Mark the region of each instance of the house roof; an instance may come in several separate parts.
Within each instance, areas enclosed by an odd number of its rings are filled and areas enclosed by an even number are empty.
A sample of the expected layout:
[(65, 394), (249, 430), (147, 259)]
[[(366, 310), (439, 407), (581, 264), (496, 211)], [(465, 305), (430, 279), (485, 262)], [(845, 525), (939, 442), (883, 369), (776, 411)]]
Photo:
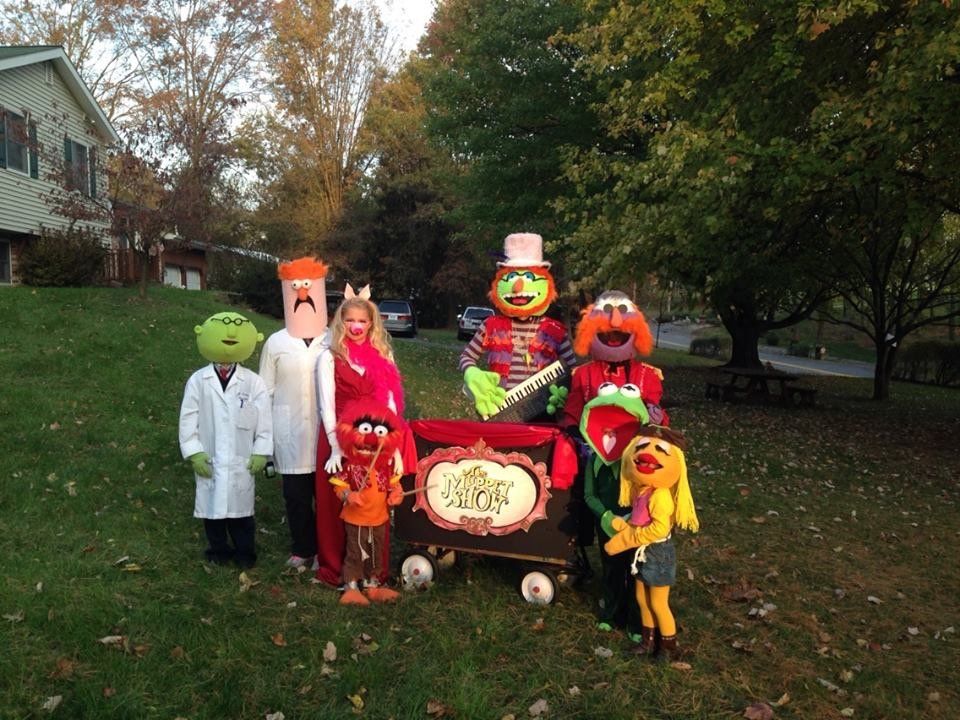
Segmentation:
[(119, 136), (84, 82), (61, 46), (0, 46), (0, 71), (16, 68), (46, 61), (50, 61), (73, 95), (99, 132), (113, 144), (121, 142)]

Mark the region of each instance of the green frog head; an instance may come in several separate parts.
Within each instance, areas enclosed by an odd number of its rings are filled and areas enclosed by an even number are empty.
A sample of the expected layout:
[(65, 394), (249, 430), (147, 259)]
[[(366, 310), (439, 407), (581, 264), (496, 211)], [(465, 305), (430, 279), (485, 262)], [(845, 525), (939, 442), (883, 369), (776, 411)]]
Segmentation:
[(619, 387), (613, 383), (607, 382), (600, 385), (597, 396), (587, 403), (581, 416), (580, 427), (581, 434), (596, 454), (607, 466), (620, 460), (624, 450), (642, 426), (649, 422), (649, 415), (638, 386), (629, 382)]
[(220, 312), (210, 317), (201, 325), (196, 326), (194, 330), (197, 336), (197, 346), (202, 356), (212, 362), (224, 364), (245, 361), (253, 352), (257, 342), (263, 340), (263, 335), (258, 332), (250, 320), (235, 312)]

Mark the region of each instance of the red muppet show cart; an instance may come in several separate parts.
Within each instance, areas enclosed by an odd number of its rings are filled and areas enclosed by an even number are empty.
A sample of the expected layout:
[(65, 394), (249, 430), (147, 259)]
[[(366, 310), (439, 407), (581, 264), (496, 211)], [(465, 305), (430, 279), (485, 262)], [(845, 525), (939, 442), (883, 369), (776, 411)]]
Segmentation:
[(568, 563), (575, 546), (576, 520), (571, 511), (570, 491), (577, 468), (576, 449), (557, 426), (514, 423), (489, 423), (461, 420), (417, 420), (410, 423), (415, 437), (419, 461), (416, 474), (402, 479), (408, 496), (395, 510), (396, 532), (414, 549), (401, 560), (400, 575), (405, 586), (414, 587), (435, 581), (439, 564), (429, 548), (498, 556), (526, 561), (529, 567), (520, 581), (520, 593), (530, 603), (550, 603), (558, 593), (558, 572), (575, 572)]

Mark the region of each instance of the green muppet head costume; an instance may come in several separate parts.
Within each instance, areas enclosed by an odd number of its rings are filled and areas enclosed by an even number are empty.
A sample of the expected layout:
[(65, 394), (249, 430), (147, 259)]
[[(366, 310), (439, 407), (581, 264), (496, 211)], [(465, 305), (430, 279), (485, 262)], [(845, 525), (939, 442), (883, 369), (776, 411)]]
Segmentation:
[[(194, 329), (198, 350), (204, 358), (214, 363), (221, 376), (229, 376), (233, 371), (234, 364), (242, 362), (250, 357), (256, 346), (263, 338), (251, 321), (238, 313), (226, 311), (214, 314), (201, 325), (197, 325)], [(196, 473), (202, 477), (212, 477), (209, 454), (205, 452), (197, 452), (187, 458)], [(265, 468), (267, 460), (266, 455), (252, 455), (247, 468), (255, 474), (260, 472)]]
[[(559, 359), (572, 366), (574, 358), (564, 324), (543, 316), (557, 296), (555, 281), (550, 271), (550, 264), (542, 258), (542, 236), (531, 233), (514, 233), (504, 239), (504, 260), (499, 263), (488, 295), (497, 313), (486, 320), (461, 356), (460, 367), (464, 372), (465, 385), (472, 396), (478, 413), (484, 416), (494, 415), (503, 402), (506, 392)], [(564, 394), (558, 390), (553, 392), (552, 413), (561, 405)], [(485, 371), (476, 365), (482, 354), (489, 369)]]

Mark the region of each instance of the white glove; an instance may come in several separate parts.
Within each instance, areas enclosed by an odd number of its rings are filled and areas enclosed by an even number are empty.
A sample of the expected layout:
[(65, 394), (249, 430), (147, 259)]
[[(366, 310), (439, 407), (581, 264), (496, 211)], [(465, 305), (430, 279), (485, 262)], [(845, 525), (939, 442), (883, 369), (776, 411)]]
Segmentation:
[(329, 443), (331, 447), (331, 453), (330, 457), (325, 464), (324, 468), (327, 473), (331, 475), (340, 472), (342, 465), (342, 451), (336, 438), (335, 432), (328, 432), (327, 435)]

